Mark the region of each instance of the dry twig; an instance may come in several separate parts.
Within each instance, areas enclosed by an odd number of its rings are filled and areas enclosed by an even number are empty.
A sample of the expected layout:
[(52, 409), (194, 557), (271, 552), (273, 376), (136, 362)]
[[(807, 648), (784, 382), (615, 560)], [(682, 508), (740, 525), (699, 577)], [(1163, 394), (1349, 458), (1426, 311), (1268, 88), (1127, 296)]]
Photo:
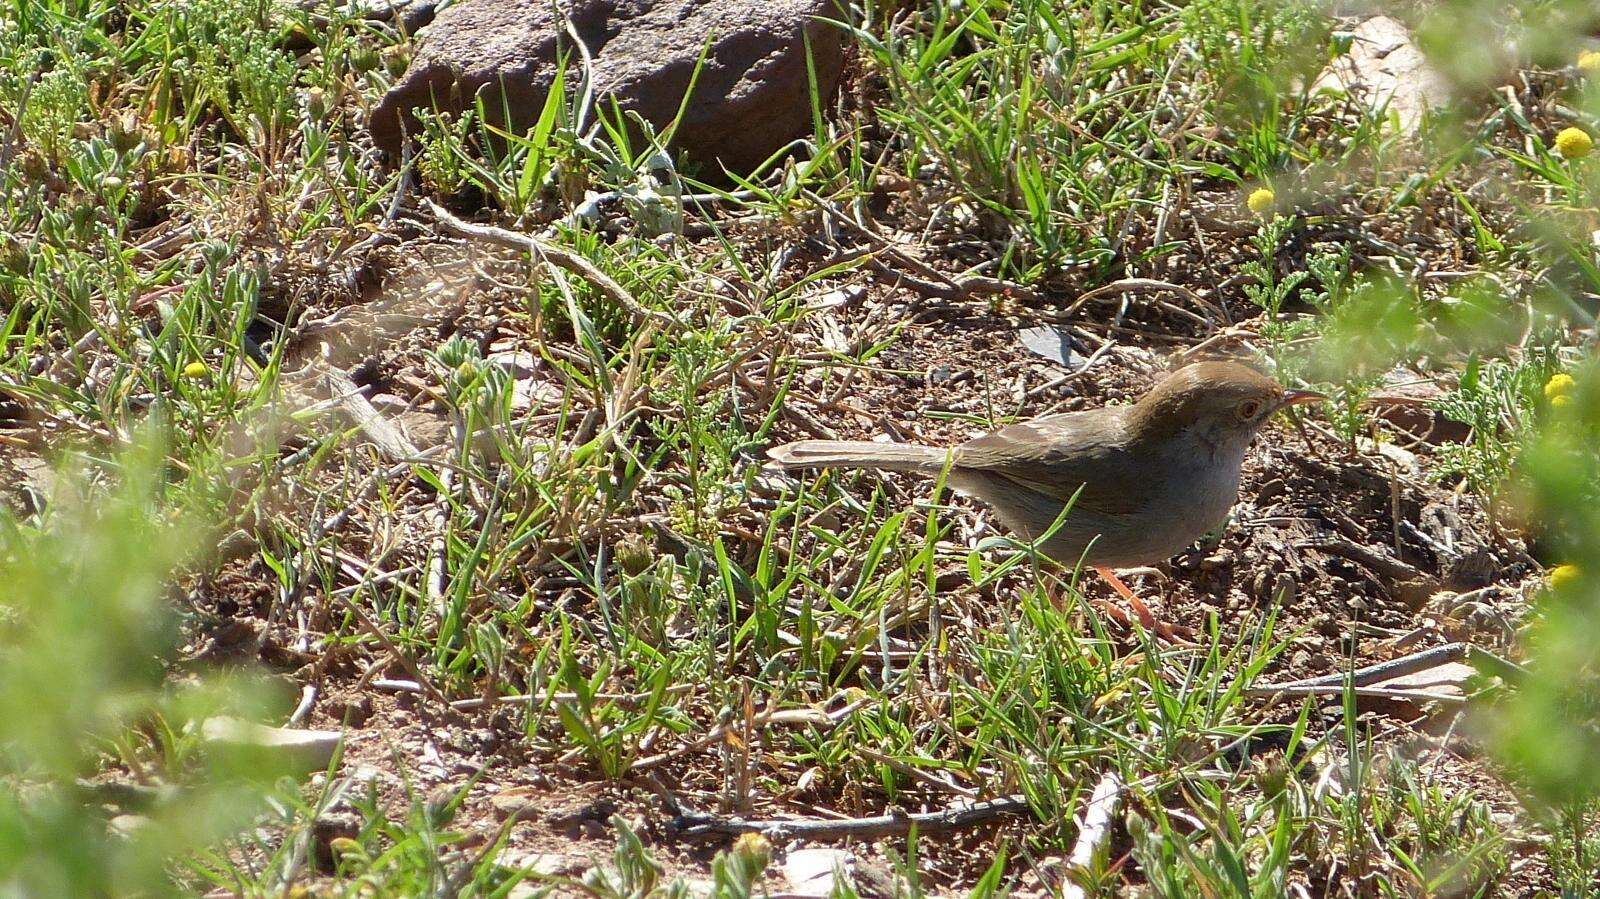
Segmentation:
[(946, 832), (984, 825), (1002, 816), (1026, 814), (1030, 807), (1021, 795), (1012, 795), (993, 800), (951, 807), (937, 812), (909, 813), (897, 810), (885, 815), (837, 820), (815, 819), (780, 819), (752, 820), (690, 811), (680, 808), (674, 820), (677, 829), (683, 836), (730, 835), (754, 832), (763, 834), (776, 841), (794, 839), (826, 840), (831, 839), (874, 839), (905, 835), (914, 826), (922, 833)]
[[(1469, 661), (1481, 669), (1487, 669), (1508, 680), (1518, 680), (1524, 671), (1521, 667), (1494, 654), (1466, 643), (1456, 642), (1419, 651), (1402, 657), (1371, 665), (1347, 673), (1343, 672), (1278, 684), (1255, 685), (1246, 690), (1247, 695), (1315, 695), (1340, 692), (1346, 683), (1357, 689), (1370, 688), (1376, 684), (1452, 662)], [(1423, 693), (1427, 691), (1381, 690), (1357, 695), (1380, 696), (1385, 693)]]
[(1068, 858), (1068, 877), (1062, 888), (1063, 899), (1085, 899), (1089, 895), (1084, 888), (1073, 880), (1073, 873), (1091, 871), (1096, 856), (1109, 841), (1115, 815), (1125, 789), (1122, 779), (1114, 772), (1108, 772), (1097, 784), (1083, 812), (1079, 825), (1079, 835)]
[(1185, 287), (1165, 281), (1142, 278), (1126, 278), (1103, 285), (1082, 294), (1064, 310), (1058, 314), (1057, 318), (1065, 320), (1089, 302), (1102, 296), (1124, 292), (1147, 293), (1170, 292), (1181, 296), (1216, 318), (1198, 317), (1200, 321), (1210, 325), (1215, 330), (1221, 329), (1223, 323), (1232, 323), (1226, 310)]
[(675, 329), (679, 324), (676, 319), (664, 313), (644, 307), (622, 286), (584, 257), (569, 250), (532, 236), (493, 226), (465, 222), (430, 200), (425, 202), (441, 226), (450, 233), (528, 252), (537, 259), (581, 277), (607, 298), (630, 313), (637, 324), (652, 322)]

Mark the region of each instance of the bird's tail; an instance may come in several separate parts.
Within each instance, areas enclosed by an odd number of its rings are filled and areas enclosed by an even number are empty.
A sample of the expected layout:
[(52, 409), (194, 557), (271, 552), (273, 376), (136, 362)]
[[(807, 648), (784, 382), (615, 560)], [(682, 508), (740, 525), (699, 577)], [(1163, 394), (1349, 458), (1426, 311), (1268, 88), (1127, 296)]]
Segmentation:
[(937, 473), (943, 469), (951, 450), (910, 444), (894, 444), (863, 441), (803, 440), (769, 449), (768, 456), (782, 468), (848, 468)]

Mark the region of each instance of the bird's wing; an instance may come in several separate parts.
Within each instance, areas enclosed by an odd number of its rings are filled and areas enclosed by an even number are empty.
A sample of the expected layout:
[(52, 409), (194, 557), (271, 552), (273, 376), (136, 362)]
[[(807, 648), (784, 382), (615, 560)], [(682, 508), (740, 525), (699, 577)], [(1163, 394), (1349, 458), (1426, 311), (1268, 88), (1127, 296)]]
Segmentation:
[(959, 445), (955, 465), (997, 474), (1031, 490), (1066, 503), (1077, 493), (1076, 510), (1099, 515), (1116, 516), (1133, 514), (1142, 508), (1151, 491), (1144, 489), (1152, 474), (1143, 471), (1127, 445), (1121, 407), (1083, 412), (1062, 413), (1014, 424)]

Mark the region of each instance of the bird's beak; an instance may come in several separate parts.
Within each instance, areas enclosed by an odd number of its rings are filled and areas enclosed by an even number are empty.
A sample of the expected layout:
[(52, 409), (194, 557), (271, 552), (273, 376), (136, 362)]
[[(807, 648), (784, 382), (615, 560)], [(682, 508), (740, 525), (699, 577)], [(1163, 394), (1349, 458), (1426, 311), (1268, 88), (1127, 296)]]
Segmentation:
[(1317, 392), (1305, 390), (1290, 389), (1283, 392), (1280, 401), (1280, 408), (1298, 405), (1313, 404), (1328, 400), (1327, 396)]

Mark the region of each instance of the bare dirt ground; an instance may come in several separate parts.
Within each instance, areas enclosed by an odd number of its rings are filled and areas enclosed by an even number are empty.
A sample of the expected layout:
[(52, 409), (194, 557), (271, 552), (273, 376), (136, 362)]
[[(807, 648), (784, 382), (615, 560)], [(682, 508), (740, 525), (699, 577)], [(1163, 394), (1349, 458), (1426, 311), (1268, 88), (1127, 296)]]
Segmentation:
[[(1316, 421), (1281, 422), (1262, 436), (1247, 465), (1241, 500), (1227, 526), (1134, 584), (1168, 620), (1204, 632), (1216, 626), (1225, 645), (1246, 638), (1268, 617), (1290, 646), (1267, 667), (1269, 681), (1317, 676), (1459, 639), (1506, 651), (1539, 568), (1512, 538), (1495, 539), (1474, 498), (1424, 477), (1424, 459), (1449, 426), (1429, 411), (1400, 410), (1384, 452), (1353, 452)], [(1159, 305), (1112, 293), (1073, 323), (1108, 344), (1092, 365), (1070, 372), (1025, 350), (1017, 330), (1050, 320), (1077, 295), (1067, 287), (1043, 290), (1025, 302), (1008, 296), (955, 301), (925, 297), (887, 277), (856, 276), (814, 287), (812, 295), (841, 297), (791, 335), (793, 352), (803, 354), (885, 342), (873, 366), (802, 373), (774, 438), (892, 436), (932, 444), (960, 441), (982, 429), (972, 421), (1001, 409), (1018, 417), (1132, 401), (1173, 358), (1200, 343), (1220, 353), (1248, 348), (1256, 313), (1226, 282), (1227, 256), (1215, 250), (1193, 260), (1169, 260), (1176, 281), (1227, 314), (1227, 323), (1169, 293)], [(608, 784), (577, 765), (535, 750), (506, 709), (452, 710), (431, 697), (386, 686), (411, 677), (402, 667), (352, 654), (305, 655), (290, 623), (264, 621), (273, 600), (258, 559), (238, 561), (199, 590), (214, 616), (203, 629), (211, 635), (243, 627), (266, 663), (299, 684), (318, 683), (321, 697), (304, 725), (348, 731), (342, 776), (398, 816), (417, 800), (461, 804), (452, 826), (469, 836), (449, 850), (471, 855), (504, 831), (507, 863), (552, 875), (576, 876), (612, 850), (611, 815), (627, 818), (671, 871), (699, 877), (721, 840), (682, 840), (662, 793), (716, 807), (719, 781), (692, 753), (650, 775)], [(477, 255), (457, 242), (422, 235), (383, 252), (384, 273), (362, 298), (328, 297), (306, 319), (374, 304), (401, 316), (382, 340), (358, 346), (360, 382), (420, 447), (443, 438), (449, 425), (425, 389), (424, 352), (451, 335), (467, 336), (492, 354), (531, 350), (520, 300), (484, 266), (514, 280), (515, 261), (481, 256), (472, 275), (458, 259)], [(1427, 761), (1434, 775), (1503, 807), (1515, 802), (1490, 768), (1445, 736), (1454, 716), (1400, 701), (1366, 712), (1379, 744)], [(1017, 821), (950, 838), (924, 857), (925, 887), (948, 890), (971, 882), (997, 847), (1040, 826)], [(792, 783), (738, 812), (751, 817), (872, 813), (871, 797), (794, 791)], [(1007, 617), (1005, 583), (974, 596), (954, 566), (939, 581), (966, 607), (955, 617), (979, 628)], [(406, 527), (356, 511), (338, 524), (352, 553), (374, 531)], [(891, 895), (893, 879), (878, 853), (860, 846), (864, 894)], [(957, 533), (971, 541), (994, 529), (982, 507), (954, 498)], [(384, 559), (388, 568), (426, 564), (426, 542), (401, 537)], [(357, 826), (355, 814), (335, 806), (318, 825), (323, 841)], [(897, 502), (926, 496), (927, 484), (891, 474), (885, 487)], [(748, 508), (723, 525), (760, 543), (762, 513)], [(393, 498), (399, 519), (426, 513), (427, 505), (401, 482)], [(525, 372), (526, 390), (536, 400), (561, 395), (539, 372)], [(1323, 726), (1338, 727), (1341, 702), (1328, 698)], [(571, 599), (559, 580), (542, 597), (552, 605)], [(1293, 704), (1260, 710), (1264, 720), (1294, 715)], [(1113, 598), (1103, 584), (1084, 582), (1090, 596)], [(1536, 862), (1516, 876), (1538, 882)], [(420, 284), (440, 296), (416, 302)], [(943, 806), (946, 797), (927, 794), (926, 807)]]

